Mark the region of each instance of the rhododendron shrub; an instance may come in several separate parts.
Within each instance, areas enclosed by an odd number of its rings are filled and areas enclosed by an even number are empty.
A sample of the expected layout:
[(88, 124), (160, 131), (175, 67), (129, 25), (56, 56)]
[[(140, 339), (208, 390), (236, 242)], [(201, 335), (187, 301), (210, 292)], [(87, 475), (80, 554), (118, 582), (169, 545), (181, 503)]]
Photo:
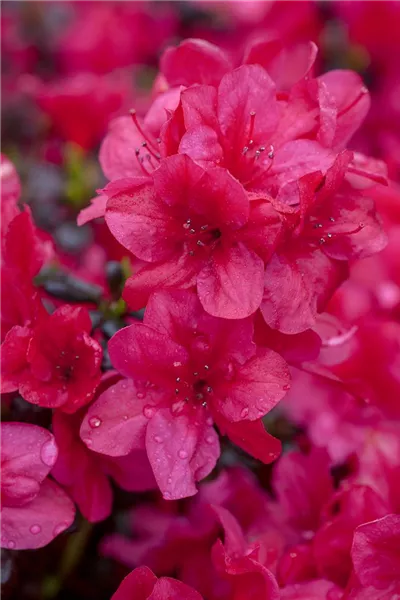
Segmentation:
[[(395, 121), (398, 70), (395, 3), (318, 4), (310, 2), (50, 3), (4, 9), (2, 19), (4, 70), (4, 153), (1, 157), (1, 540), (5, 597), (90, 600), (394, 600), (400, 597), (400, 193), (398, 174), (400, 139)], [(379, 12), (384, 16), (384, 36), (379, 27)]]

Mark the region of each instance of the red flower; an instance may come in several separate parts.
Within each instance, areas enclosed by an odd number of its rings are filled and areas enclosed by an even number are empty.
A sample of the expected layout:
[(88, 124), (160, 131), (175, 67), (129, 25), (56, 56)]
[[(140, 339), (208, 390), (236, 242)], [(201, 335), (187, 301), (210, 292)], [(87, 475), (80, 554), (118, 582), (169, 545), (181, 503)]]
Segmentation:
[(356, 575), (363, 586), (371, 586), (379, 590), (386, 590), (390, 588), (393, 593), (400, 593), (400, 515), (388, 514), (382, 518), (361, 525), (355, 530), (352, 548), (352, 559)]
[(57, 448), (53, 436), (46, 430), (34, 425), (12, 422), (1, 424), (1, 467), (2, 471), (1, 486), (2, 507), (1, 512), (1, 546), (10, 549), (32, 549), (44, 546), (72, 524), (75, 513), (74, 505), (65, 493), (52, 481), (47, 478), (57, 458)]
[(36, 79), (29, 83), (34, 85), (32, 91), (39, 106), (47, 115), (55, 132), (68, 142), (73, 142), (85, 150), (89, 150), (98, 144), (106, 132), (109, 121), (125, 107), (126, 108), (132, 95), (130, 79), (127, 74), (114, 74), (102, 77), (91, 73), (82, 73), (51, 83), (43, 83)]
[(246, 317), (255, 311), (261, 302), (264, 276), (264, 262), (273, 251), (280, 229), (280, 220), (271, 206), (255, 202), (251, 204), (244, 189), (225, 169), (215, 168), (205, 171), (186, 156), (177, 155), (164, 160), (153, 176), (153, 182), (142, 183), (126, 179), (109, 185), (106, 190), (110, 198), (107, 203), (106, 220), (111, 231), (118, 241), (139, 258), (149, 263), (130, 279), (125, 289), (124, 297), (132, 308), (141, 308), (146, 302), (150, 293), (161, 288), (187, 288), (196, 285), (202, 306), (213, 316), (238, 319)]
[(30, 403), (53, 408), (60, 407), (64, 412), (73, 413), (91, 400), (101, 377), (100, 368), (102, 353), (100, 345), (89, 335), (92, 326), (88, 312), (82, 308), (73, 308), (64, 304), (52, 314), (41, 319), (32, 329), (28, 326), (15, 326), (8, 333), (2, 346), (2, 383), (4, 391), (19, 390), (22, 397)]
[(318, 125), (318, 106), (309, 106), (292, 101), (277, 101), (275, 84), (264, 69), (258, 65), (245, 65), (226, 74), (222, 79), (217, 90), (210, 86), (194, 86), (181, 93), (183, 117), (186, 131), (179, 144), (179, 152), (187, 154), (202, 166), (224, 166), (249, 190), (275, 196), (283, 186), (310, 172), (319, 171), (325, 172), (334, 160), (334, 153), (309, 137), (315, 137), (314, 132)]
[(293, 188), (289, 183), (289, 203), (285, 197), (285, 188), (273, 203), (275, 208), (283, 217), (287, 231), (278, 249), (266, 266), (264, 294), (261, 311), (268, 325), (284, 333), (290, 334), (299, 333), (313, 326), (318, 312), (322, 311), (335, 290), (346, 277), (348, 270), (347, 261), (353, 258), (360, 258), (379, 251), (386, 245), (386, 238), (375, 212), (373, 201), (367, 196), (367, 191), (353, 190), (345, 179), (352, 157), (351, 153), (345, 151), (338, 156), (323, 178), (320, 173), (311, 174), (300, 179), (296, 187), (297, 200), (292, 196)]
[(110, 600), (203, 600), (198, 592), (178, 580), (167, 577), (157, 578), (148, 567), (143, 566), (137, 568), (133, 571), (123, 580), (118, 589)]
[(93, 450), (113, 456), (127, 455), (132, 449), (145, 447), (158, 484), (166, 499), (185, 497), (196, 493), (195, 482), (206, 476), (214, 466), (219, 454), (219, 441), (213, 426), (213, 421), (238, 444), (251, 451), (266, 462), (273, 460), (279, 451), (279, 444), (265, 432), (260, 419), (284, 396), (290, 381), (286, 363), (279, 355), (267, 349), (257, 350), (252, 341), (252, 323), (249, 319), (231, 322), (214, 318), (203, 311), (195, 295), (190, 292), (177, 292), (169, 294), (160, 292), (153, 295), (147, 307), (143, 324), (134, 324), (117, 332), (109, 342), (110, 359), (121, 374), (133, 380), (114, 385), (90, 407), (81, 429), (81, 437)]

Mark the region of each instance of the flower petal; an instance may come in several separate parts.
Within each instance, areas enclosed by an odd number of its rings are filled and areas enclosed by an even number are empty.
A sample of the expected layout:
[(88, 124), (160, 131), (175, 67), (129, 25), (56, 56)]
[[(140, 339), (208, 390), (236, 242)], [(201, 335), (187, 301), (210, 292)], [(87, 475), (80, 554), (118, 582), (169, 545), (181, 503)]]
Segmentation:
[(197, 288), (200, 300), (205, 310), (211, 315), (227, 319), (242, 319), (254, 313), (260, 305), (262, 298), (262, 294), (264, 271), (264, 262), (256, 253), (249, 249), (242, 243), (238, 243), (237, 245), (220, 249), (214, 252), (210, 260), (197, 277)]
[(204, 477), (213, 469), (219, 455), (219, 445), (216, 435), (212, 431), (212, 426), (207, 425), (203, 416), (185, 415), (173, 415), (169, 409), (161, 409), (151, 419), (147, 428), (146, 437), (146, 447), (156, 480), (165, 499), (171, 500), (191, 496), (197, 493), (196, 482), (200, 477)]
[(233, 381), (223, 383), (214, 389), (215, 395), (214, 405), (218, 406), (220, 413), (231, 422), (237, 422), (245, 419), (254, 420), (264, 416), (283, 398), (290, 387), (290, 377), (288, 365), (282, 357), (272, 350), (259, 348), (256, 355), (236, 370)]
[(126, 381), (122, 380), (109, 388), (92, 404), (82, 422), (80, 433), (82, 441), (87, 445), (90, 450), (111, 456), (125, 456), (134, 448), (144, 448), (145, 431), (148, 421), (143, 412), (143, 408), (147, 404), (144, 390), (138, 391), (133, 381)]
[(75, 514), (75, 508), (73, 503), (61, 488), (54, 482), (47, 479), (42, 483), (38, 495), (30, 502), (20, 507), (10, 507), (6, 506), (2, 507), (1, 534), (1, 547), (18, 550), (39, 548), (45, 546), (72, 524)]

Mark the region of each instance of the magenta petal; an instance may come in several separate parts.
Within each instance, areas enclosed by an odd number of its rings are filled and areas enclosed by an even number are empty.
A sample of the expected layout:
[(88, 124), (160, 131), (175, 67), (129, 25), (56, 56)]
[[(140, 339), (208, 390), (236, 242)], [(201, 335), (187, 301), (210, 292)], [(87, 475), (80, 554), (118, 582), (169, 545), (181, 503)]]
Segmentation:
[(337, 108), (336, 127), (336, 131), (332, 146), (336, 149), (342, 149), (347, 143), (360, 126), (368, 112), (370, 105), (370, 96), (360, 76), (353, 71), (347, 70), (331, 70), (318, 78), (325, 84), (331, 97), (333, 97)]
[(118, 331), (111, 339), (109, 343), (109, 354), (114, 367), (122, 374), (129, 377), (146, 380), (163, 385), (174, 384), (174, 376), (171, 370), (175, 362), (181, 366), (187, 363), (189, 357), (186, 350), (167, 336), (159, 333), (147, 325), (140, 323), (135, 323)]
[(39, 485), (46, 477), (56, 462), (58, 450), (53, 435), (41, 427), (25, 423), (11, 422), (1, 423), (1, 450), (2, 472), (2, 503), (17, 505), (32, 500), (39, 490)]
[(295, 181), (309, 173), (320, 171), (323, 175), (332, 165), (337, 155), (329, 149), (325, 148), (315, 141), (311, 140), (295, 140), (288, 142), (281, 147), (277, 149), (272, 166), (268, 174), (268, 181), (275, 184), (277, 190), (290, 182)]
[[(146, 437), (146, 447), (156, 480), (165, 499), (178, 499), (194, 495), (197, 491), (196, 484), (197, 478), (206, 476), (213, 468), (219, 455), (219, 446), (211, 431), (211, 427), (204, 422), (198, 422), (199, 418), (191, 415), (173, 415), (169, 409), (161, 409), (151, 419), (147, 428)], [(202, 453), (201, 457), (197, 456), (200, 451)]]
[(157, 485), (145, 449), (134, 449), (128, 455), (113, 458), (103, 457), (102, 462), (107, 473), (114, 479), (118, 486), (127, 491), (139, 492), (157, 489)]
[(253, 325), (252, 318), (231, 321), (214, 317), (206, 313), (202, 307), (197, 295), (194, 291), (182, 290), (176, 290), (167, 292), (155, 292), (149, 300), (144, 317), (144, 323), (149, 326), (184, 346), (188, 344), (188, 331), (190, 337), (196, 324), (196, 330), (200, 337), (206, 336), (216, 361), (226, 362), (226, 356), (237, 359), (240, 363), (255, 355), (256, 347), (252, 340), (253, 336)]
[(148, 183), (139, 183), (125, 189), (119, 189), (117, 193), (109, 198), (105, 216), (108, 227), (115, 238), (126, 248), (140, 259), (151, 262), (167, 259), (176, 252), (177, 241), (176, 220), (174, 216), (169, 214), (166, 208), (156, 195), (153, 186)]
[(167, 577), (163, 577), (157, 581), (153, 591), (148, 600), (202, 600), (201, 595), (196, 591), (184, 583), (180, 581)]
[(221, 81), (218, 92), (218, 115), (221, 131), (227, 142), (227, 149), (231, 151), (236, 150), (241, 151), (248, 137), (248, 132), (250, 131), (251, 113), (255, 113), (253, 139), (262, 144), (276, 128), (278, 117), (278, 109), (275, 86), (272, 80), (264, 69), (258, 65), (244, 65), (225, 75)]
[(161, 289), (175, 288), (187, 289), (195, 285), (198, 268), (198, 263), (194, 262), (192, 258), (189, 254), (185, 254), (178, 256), (174, 256), (166, 262), (161, 262), (143, 266), (140, 270), (128, 279), (125, 285), (123, 297), (132, 310), (137, 310), (143, 308), (146, 304), (150, 295), (155, 291)]
[(111, 180), (139, 175), (144, 175), (136, 158), (135, 151), (140, 146), (144, 140), (133, 123), (131, 117), (120, 117), (111, 122), (108, 133), (104, 139), (101, 146), (99, 156), (101, 167), (106, 177)]
[(254, 457), (266, 464), (270, 463), (277, 459), (281, 452), (281, 442), (266, 431), (261, 420), (253, 421), (243, 421), (232, 423), (220, 416), (216, 422), (223, 435), (227, 435), (232, 442)]
[[(187, 156), (178, 154), (164, 159), (154, 174), (153, 178), (156, 195), (161, 199), (162, 203), (172, 207), (180, 204), (184, 204), (188, 203), (194, 186), (200, 179), (204, 173), (203, 169), (198, 166)], [(179, 223), (180, 232), (182, 232), (181, 228), (183, 223)]]
[(185, 125), (186, 129), (202, 125), (208, 126), (218, 131), (217, 108), (217, 92), (215, 87), (211, 86), (202, 85), (189, 88), (182, 93), (181, 99)]
[(217, 85), (223, 75), (231, 69), (231, 64), (229, 59), (225, 53), (219, 48), (204, 40), (198, 39), (186, 39), (177, 47), (168, 47), (161, 58), (160, 65), (161, 71), (171, 86), (177, 85), (208, 84)]
[(381, 590), (387, 589), (391, 583), (396, 582), (400, 585), (400, 515), (390, 514), (380, 519), (360, 525), (355, 531), (352, 548), (352, 560), (357, 577), (364, 586), (372, 586)]
[(198, 275), (197, 282), (197, 287), (200, 300), (205, 310), (213, 316), (229, 319), (241, 319), (247, 317), (256, 311), (261, 304), (264, 273), (264, 264), (261, 258), (242, 243), (238, 244), (229, 248), (221, 248), (214, 252), (209, 262)]
[(111, 600), (148, 600), (149, 596), (153, 590), (154, 586), (157, 581), (156, 577), (148, 567), (143, 566), (137, 568), (124, 578), (116, 592), (112, 596)]
[(142, 448), (144, 444), (145, 429), (148, 421), (143, 412), (143, 408), (146, 403), (145, 394), (142, 390), (138, 391), (133, 382), (123, 380), (108, 388), (90, 407), (82, 423), (80, 431), (81, 438), (90, 450), (111, 456), (125, 456), (134, 448)]
[(190, 156), (195, 162), (205, 168), (216, 166), (223, 160), (223, 150), (220, 144), (216, 130), (206, 125), (199, 125), (189, 129), (182, 137), (179, 146), (179, 153)]
[(265, 281), (264, 296), (260, 307), (264, 318), (269, 326), (284, 333), (290, 334), (299, 333), (313, 326), (317, 313), (321, 311), (332, 294), (347, 275), (346, 264), (328, 258), (320, 249), (302, 249), (297, 252), (295, 248), (283, 254), (275, 254), (267, 265), (265, 273)]
[(39, 494), (30, 502), (20, 507), (3, 507), (1, 517), (1, 546), (11, 549), (33, 549), (45, 546), (72, 524), (75, 514), (74, 504), (60, 487), (52, 481), (47, 479), (42, 483)]
[(27, 367), (27, 352), (30, 340), (32, 336), (32, 330), (28, 327), (23, 327), (16, 325), (9, 330), (1, 346), (1, 392), (6, 393), (14, 391), (18, 389), (24, 371)]
[(106, 195), (100, 195), (90, 200), (90, 205), (85, 208), (81, 210), (77, 218), (77, 223), (79, 227), (95, 219), (105, 216), (106, 207), (107, 199), (108, 199)]
[(215, 389), (216, 398), (215, 402), (218, 406), (221, 413), (227, 420), (234, 422), (240, 421), (245, 419), (254, 420), (264, 416), (282, 399), (290, 387), (290, 376), (287, 362), (278, 354), (271, 350), (259, 348), (256, 355), (237, 369), (233, 381)]
[[(343, 590), (330, 581), (322, 579), (317, 579), (312, 581), (292, 584), (287, 586), (281, 590), (281, 600), (320, 600), (324, 599), (331, 600), (335, 600), (341, 598)], [(378, 597), (360, 597), (359, 600), (378, 600)]]

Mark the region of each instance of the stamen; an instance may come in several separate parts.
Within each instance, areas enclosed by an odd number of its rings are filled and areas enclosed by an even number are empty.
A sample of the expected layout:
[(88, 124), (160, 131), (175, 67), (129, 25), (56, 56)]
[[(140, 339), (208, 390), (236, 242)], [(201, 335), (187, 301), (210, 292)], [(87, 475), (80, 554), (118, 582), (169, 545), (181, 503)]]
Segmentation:
[(251, 111), (250, 114), (250, 127), (248, 137), (248, 145), (252, 145), (253, 141), (252, 139), (254, 130), (255, 119), (256, 113), (255, 111)]
[(155, 154), (157, 151), (157, 149), (153, 144), (151, 140), (145, 133), (139, 123), (137, 116), (136, 110), (134, 109), (133, 109), (129, 111), (135, 126), (147, 144), (141, 144), (144, 145), (148, 145), (149, 151), (151, 151), (150, 148), (152, 149)]

